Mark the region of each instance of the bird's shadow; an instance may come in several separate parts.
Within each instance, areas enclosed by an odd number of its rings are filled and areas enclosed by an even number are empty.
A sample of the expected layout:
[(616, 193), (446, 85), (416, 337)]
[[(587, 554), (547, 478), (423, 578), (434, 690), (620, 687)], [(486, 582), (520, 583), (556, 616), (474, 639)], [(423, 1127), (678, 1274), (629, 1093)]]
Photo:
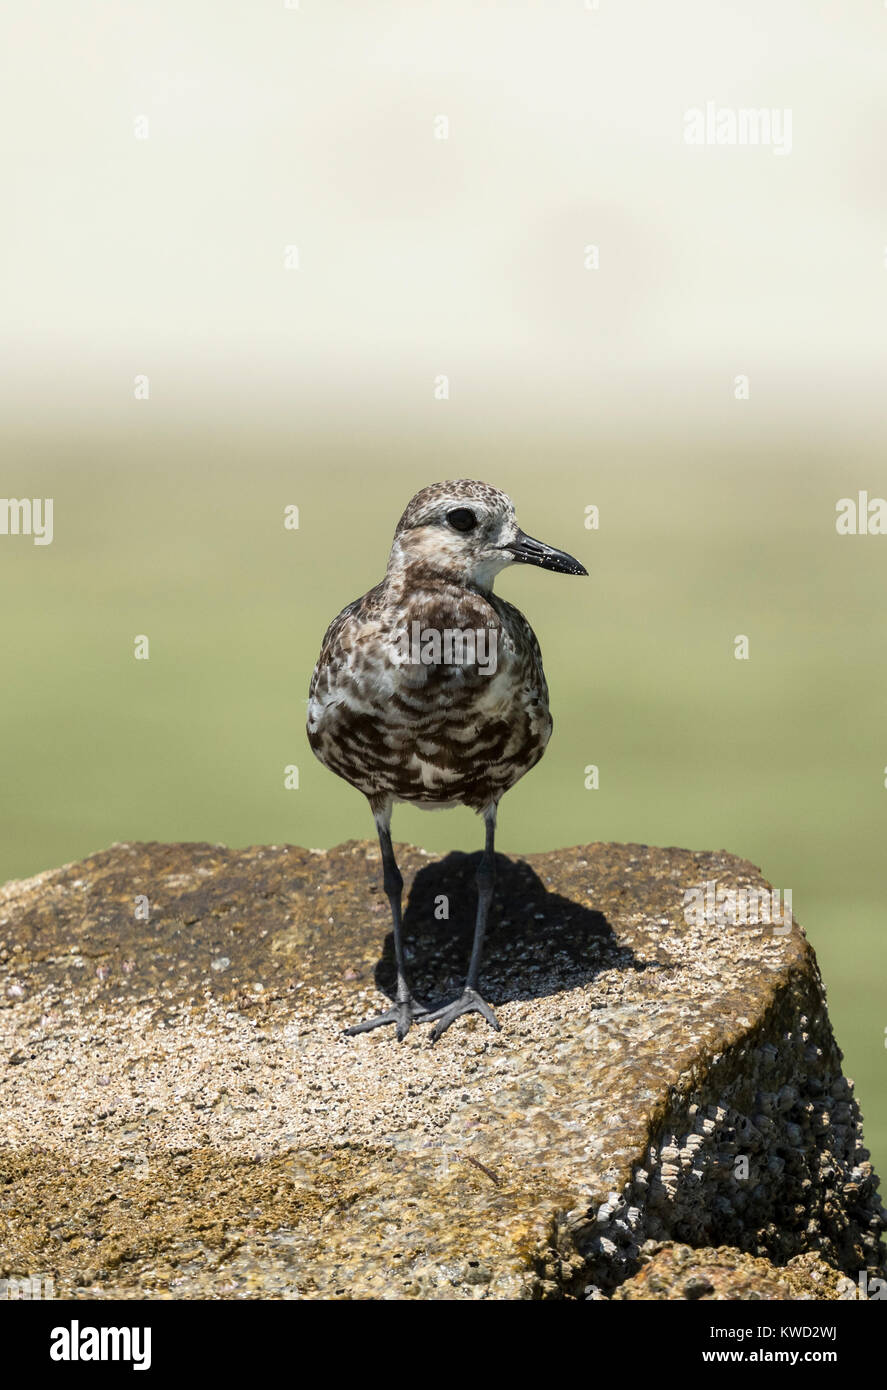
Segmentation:
[[(481, 992), (491, 1005), (544, 997), (585, 984), (603, 969), (618, 967), (636, 970), (659, 966), (658, 961), (643, 961), (617, 939), (603, 913), (548, 890), (528, 863), (496, 854), (496, 886), (486, 936), (480, 980)], [(475, 877), (481, 853), (452, 852), (440, 861), (425, 866), (415, 875), (404, 915), (404, 937), (408, 969), (415, 995), (433, 1006), (454, 998), (462, 990), (472, 945), (477, 901)], [(376, 987), (393, 999), (397, 985), (392, 931), (388, 933), (375, 973)]]

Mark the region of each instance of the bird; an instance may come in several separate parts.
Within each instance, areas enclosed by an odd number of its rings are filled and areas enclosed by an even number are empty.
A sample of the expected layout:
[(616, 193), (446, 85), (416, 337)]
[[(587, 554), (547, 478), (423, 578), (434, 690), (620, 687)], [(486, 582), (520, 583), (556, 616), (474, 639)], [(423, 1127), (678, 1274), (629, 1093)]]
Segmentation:
[[(477, 1012), (498, 1032), (499, 1021), (479, 990), (480, 967), (495, 879), (494, 844), (498, 804), (503, 794), (540, 761), (553, 730), (548, 691), (538, 639), (520, 610), (493, 593), (494, 578), (507, 567), (521, 563), (568, 575), (588, 575), (584, 566), (569, 554), (530, 537), (519, 528), (511, 497), (486, 482), (464, 479), (427, 485), (413, 496), (397, 523), (384, 579), (340, 612), (326, 631), (308, 691), (307, 737), (320, 763), (367, 796), (381, 850), (383, 886), (392, 915), (397, 984), (392, 1008), (344, 1029), (349, 1037), (392, 1023), (401, 1042), (414, 1022), (433, 1023), (430, 1038), (434, 1044), (458, 1017)], [(464, 804), (484, 818), (485, 842), (476, 873), (477, 909), (472, 949), (464, 988), (457, 1000), (434, 1009), (413, 996), (404, 955), (401, 876), (391, 841), (392, 808), (399, 802), (435, 810)]]

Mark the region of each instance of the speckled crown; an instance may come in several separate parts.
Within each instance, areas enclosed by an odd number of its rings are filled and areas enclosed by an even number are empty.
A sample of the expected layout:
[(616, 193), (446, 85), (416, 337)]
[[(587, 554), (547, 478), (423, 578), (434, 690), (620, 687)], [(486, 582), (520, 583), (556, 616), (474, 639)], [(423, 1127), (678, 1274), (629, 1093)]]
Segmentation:
[(415, 494), (402, 514), (395, 531), (395, 538), (406, 531), (426, 524), (442, 499), (451, 500), (455, 503), (476, 501), (484, 503), (491, 508), (506, 508), (513, 511), (513, 505), (508, 495), (484, 482), (464, 479), (444, 481), (427, 486)]

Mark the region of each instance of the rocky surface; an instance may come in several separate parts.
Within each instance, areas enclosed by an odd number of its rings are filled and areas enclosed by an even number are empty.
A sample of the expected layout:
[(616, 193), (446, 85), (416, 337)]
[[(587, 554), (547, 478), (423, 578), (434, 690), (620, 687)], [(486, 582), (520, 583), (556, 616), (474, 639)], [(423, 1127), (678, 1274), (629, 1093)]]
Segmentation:
[(729, 1247), (693, 1249), (681, 1244), (649, 1242), (640, 1252), (640, 1271), (622, 1283), (612, 1294), (613, 1301), (672, 1301), (843, 1300), (856, 1301), (859, 1288), (846, 1275), (842, 1275), (815, 1253), (796, 1255), (784, 1267)]
[[(498, 855), (499, 881), (482, 985), (504, 1028), (496, 1035), (477, 1016), (459, 1020), (433, 1048), (420, 1025), (398, 1047), (389, 1028), (347, 1039), (342, 1027), (378, 1010), (393, 986), (393, 949), (376, 845), (354, 842), (329, 851), (130, 843), (0, 890), (0, 1277), (52, 1274), (57, 1297), (583, 1298), (650, 1286), (649, 1240), (702, 1248), (726, 1246), (783, 1267), (809, 1251), (834, 1272), (878, 1271), (883, 1217), (850, 1083), (843, 1077), (814, 955), (799, 926), (724, 924), (710, 908), (685, 921), (684, 891), (710, 881), (725, 887), (767, 887), (754, 866), (726, 854), (599, 844), (512, 862)], [(452, 854), (441, 861), (400, 846), (416, 993), (432, 1001), (454, 996), (465, 972), (473, 917), (475, 856)]]

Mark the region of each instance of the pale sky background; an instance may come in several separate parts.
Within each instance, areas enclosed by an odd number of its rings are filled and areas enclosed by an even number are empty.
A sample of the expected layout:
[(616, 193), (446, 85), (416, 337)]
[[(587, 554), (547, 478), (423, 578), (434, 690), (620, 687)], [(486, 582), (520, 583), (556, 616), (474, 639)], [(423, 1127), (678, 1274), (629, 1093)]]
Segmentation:
[[(667, 414), (673, 377), (715, 399), (739, 372), (787, 414), (812, 414), (838, 381), (847, 416), (877, 407), (887, 366), (887, 180), (887, 7), (808, 0), (601, 2), (592, 12), (580, 0), (498, 4), (445, 0), (422, 4), (234, 3), (230, 0), (119, 0), (81, 5), (35, 2), (6, 7), (1, 30), (4, 214), (0, 225), (3, 385), (7, 418), (42, 401), (92, 427), (128, 405), (136, 372), (149, 373), (154, 401), (195, 415), (264, 407), (289, 419), (333, 397), (341, 409), (357, 397), (396, 411), (444, 371), (465, 405), (509, 397), (517, 410), (555, 406), (563, 423), (594, 400), (599, 417), (631, 407), (639, 386)], [(683, 144), (683, 111), (705, 103), (793, 109), (793, 153), (784, 159), (766, 149), (694, 148)], [(601, 270), (583, 269), (585, 243), (600, 245)], [(298, 244), (302, 269), (283, 271), (285, 245)], [(449, 116), (450, 140), (432, 138), (436, 114)], [(149, 118), (150, 139), (134, 139), (135, 118)]]

